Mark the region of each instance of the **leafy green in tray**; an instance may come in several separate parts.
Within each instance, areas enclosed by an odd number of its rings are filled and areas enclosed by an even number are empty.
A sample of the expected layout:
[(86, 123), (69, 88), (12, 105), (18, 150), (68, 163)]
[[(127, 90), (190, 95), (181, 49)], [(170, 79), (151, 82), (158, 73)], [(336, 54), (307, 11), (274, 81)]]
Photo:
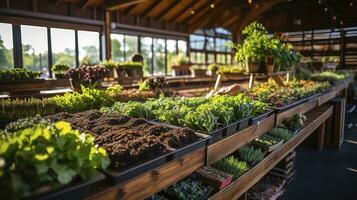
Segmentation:
[(261, 149), (246, 145), (246, 146), (241, 147), (238, 151), (238, 154), (240, 158), (247, 162), (251, 164), (254, 163), (258, 162), (264, 159), (264, 154)]
[(199, 200), (203, 199), (208, 196), (212, 192), (213, 188), (208, 186), (203, 185), (202, 183), (196, 180), (189, 179), (185, 179), (185, 180), (179, 182), (172, 186), (171, 186), (164, 190), (164, 192), (171, 196), (172, 196), (179, 200)]
[(258, 138), (256, 138), (254, 142), (260, 146), (267, 148), (269, 148), (269, 147), (274, 145), (281, 141), (283, 139), (280, 139), (276, 137), (266, 134)]
[(68, 122), (58, 122), (51, 126), (44, 127), (42, 126), (37, 126), (19, 131), (9, 138), (5, 140), (0, 140), (0, 199), (4, 199), (10, 197), (19, 198), (39, 190), (43, 191), (45, 188), (58, 186), (70, 183), (78, 176), (84, 179), (88, 179), (95, 173), (97, 169), (104, 169), (109, 166), (110, 162), (106, 152), (103, 148), (97, 148), (94, 144), (94, 139), (90, 134), (81, 133), (77, 130), (73, 130)]

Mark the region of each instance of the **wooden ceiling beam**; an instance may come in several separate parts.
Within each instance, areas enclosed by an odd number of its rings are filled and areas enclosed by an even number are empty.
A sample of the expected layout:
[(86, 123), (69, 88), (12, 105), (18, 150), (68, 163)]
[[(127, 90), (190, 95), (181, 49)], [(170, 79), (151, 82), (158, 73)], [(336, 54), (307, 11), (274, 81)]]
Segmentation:
[(191, 22), (191, 24), (189, 24), (189, 32), (193, 31), (200, 27), (204, 27), (209, 23), (215, 23), (215, 18), (220, 18), (220, 17), (224, 11), (226, 9), (231, 6), (232, 6), (232, 1), (228, 0), (217, 1), (217, 3), (215, 3), (215, 7), (213, 8), (209, 7), (208, 9), (208, 13), (210, 10), (211, 12), (202, 16), (202, 18), (198, 18), (194, 21)]
[(144, 17), (148, 14), (153, 10), (155, 9), (158, 4), (160, 0), (153, 0), (153, 3), (149, 6), (148, 7), (148, 8), (143, 11), (140, 15), (140, 17)]
[(149, 0), (111, 0), (104, 4), (104, 8), (109, 11), (112, 11), (117, 10), (121, 8), (127, 7), (133, 5), (144, 2)]
[(169, 5), (166, 9), (162, 9), (164, 10), (156, 16), (158, 17), (155, 17), (156, 20), (160, 20), (168, 13), (176, 7), (181, 1), (182, 0), (175, 0), (174, 2)]
[[(196, 9), (194, 14), (192, 15), (190, 15), (183, 19), (182, 22), (182, 23), (187, 24), (191, 23), (189, 22), (195, 20), (196, 20), (200, 18), (207, 13), (211, 9), (209, 5), (213, 2), (211, 1), (206, 1), (205, 3), (201, 5), (198, 9)], [(215, 4), (220, 1), (219, 0), (213, 1)], [(186, 19), (189, 18), (191, 17), (189, 16), (193, 16), (192, 17), (191, 19)]]
[(79, 4), (79, 6), (81, 9), (85, 9), (91, 2), (91, 0), (81, 0)]
[(130, 15), (130, 13), (134, 10), (137, 5), (138, 4), (135, 4), (131, 5), (121, 13), (125, 14), (123, 15)]
[(196, 0), (193, 0), (188, 4), (181, 10), (170, 19), (169, 18), (168, 22), (173, 22), (175, 21), (182, 15), (186, 12), (188, 11), (188, 9), (192, 7), (192, 5), (193, 7), (196, 2), (197, 4)]

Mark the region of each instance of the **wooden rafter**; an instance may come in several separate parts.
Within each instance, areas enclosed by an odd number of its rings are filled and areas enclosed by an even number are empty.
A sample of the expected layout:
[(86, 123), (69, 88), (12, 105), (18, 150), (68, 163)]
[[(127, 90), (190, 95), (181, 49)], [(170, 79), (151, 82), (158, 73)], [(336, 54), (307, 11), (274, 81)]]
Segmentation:
[(79, 4), (79, 6), (81, 9), (85, 9), (91, 2), (93, 0), (81, 0)]
[[(196, 19), (201, 17), (210, 10), (210, 6), (209, 8), (210, 3), (213, 3), (210, 1), (205, 1), (205, 3), (203, 3), (200, 7), (195, 10), (195, 14), (193, 15), (189, 15), (183, 19), (182, 20), (181, 22), (185, 24), (187, 24), (192, 20), (196, 20)], [(190, 16), (194, 16), (191, 18), (190, 17)], [(216, 0), (215, 2), (217, 2)], [(188, 19), (189, 17), (190, 19)]]
[(138, 4), (135, 4), (131, 5), (126, 9), (123, 11), (124, 16), (125, 15), (128, 15), (134, 10), (137, 5)]
[[(219, 18), (222, 14), (226, 8), (227, 9), (230, 6), (232, 2), (229, 0), (226, 0), (222, 1), (217, 1), (219, 2), (215, 4), (215, 8), (213, 8), (213, 9), (209, 7), (209, 8), (208, 14), (206, 14), (200, 18), (197, 19), (190, 24), (189, 25), (189, 32), (193, 31), (200, 27), (202, 27), (202, 28), (209, 23), (215, 23), (215, 18)], [(210, 13), (209, 11), (211, 11)]]
[(279, 3), (283, 2), (285, 0), (272, 0), (263, 4), (261, 4), (257, 9), (255, 6), (251, 8), (249, 12), (245, 15), (243, 19), (239, 20), (240, 22), (239, 24), (238, 22), (236, 28), (234, 28), (236, 33), (237, 32), (240, 33), (246, 25), (247, 25), (259, 16)]
[(146, 1), (149, 1), (147, 0), (112, 0), (108, 1), (108, 2), (104, 4), (105, 9), (109, 11), (112, 11), (117, 10), (121, 8), (127, 7), (133, 5)]
[(176, 0), (170, 4), (166, 9), (163, 9), (163, 11), (157, 15), (155, 19), (157, 20), (161, 20), (164, 16), (176, 7), (181, 1), (182, 0)]
[(193, 0), (188, 4), (181, 10), (170, 19), (167, 21), (171, 22), (175, 21), (182, 15), (186, 12), (187, 12), (189, 8), (193, 7), (196, 2), (197, 4), (196, 0)]
[(143, 17), (150, 13), (151, 11), (155, 9), (155, 8), (158, 4), (160, 0), (153, 0), (153, 3), (140, 14), (140, 17)]

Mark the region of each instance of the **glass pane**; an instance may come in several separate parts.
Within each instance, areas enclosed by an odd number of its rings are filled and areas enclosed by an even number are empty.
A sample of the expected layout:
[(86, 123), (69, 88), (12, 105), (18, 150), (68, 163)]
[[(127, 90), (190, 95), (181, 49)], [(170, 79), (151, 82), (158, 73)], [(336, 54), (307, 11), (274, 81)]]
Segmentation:
[(132, 55), (136, 53), (138, 53), (138, 37), (136, 36), (125, 35), (125, 56), (126, 60), (131, 60)]
[(9, 69), (14, 67), (13, 58), (13, 44), (12, 29), (12, 24), (0, 23), (0, 69)]
[(121, 62), (125, 60), (124, 57), (124, 35), (120, 34), (111, 34), (111, 48), (112, 60), (119, 61)]
[(144, 74), (147, 75), (152, 73), (151, 69), (152, 63), (152, 56), (153, 58), (152, 49), (152, 38), (150, 37), (142, 37), (140, 38), (141, 46), (141, 55), (143, 56), (144, 60)]
[(168, 62), (167, 67), (167, 72), (169, 75), (172, 71), (172, 67), (174, 60), (176, 56), (177, 51), (176, 50), (176, 42), (178, 41), (174, 40), (169, 40), (165, 41), (167, 42), (167, 58)]
[(214, 38), (212, 37), (207, 37), (206, 40), (206, 50), (210, 50), (213, 51), (214, 49)]
[(79, 55), (79, 59), (80, 65), (85, 64), (91, 65), (98, 64), (99, 62), (99, 43), (100, 45), (99, 38), (99, 34), (98, 32), (86, 31), (78, 31), (78, 41)]
[(23, 60), (23, 64), (24, 68), (35, 71), (41, 71), (43, 77), (49, 77), (48, 64), (48, 47), (47, 32), (47, 28), (43, 27), (33, 26), (21, 25), (22, 46)]
[(217, 63), (224, 64), (226, 63), (225, 54), (217, 54)]
[(75, 54), (75, 31), (73, 30), (65, 29), (51, 28), (51, 38), (52, 54), (52, 58), (53, 64), (66, 64), (72, 67), (76, 67)]
[(196, 54), (195, 52), (190, 52), (190, 62), (193, 63), (197, 63)]
[(197, 63), (202, 64), (206, 63), (205, 58), (205, 53), (199, 52), (197, 52)]
[(210, 53), (206, 55), (208, 56), (207, 59), (209, 60), (207, 60), (209, 64), (214, 63), (215, 63), (215, 59), (214, 54)]
[(193, 49), (203, 49), (205, 40), (204, 36), (198, 35), (190, 35), (190, 47)]
[(187, 55), (187, 42), (183, 40), (178, 40), (178, 53), (180, 53), (186, 55)]
[(216, 51), (218, 51), (222, 52), (226, 51), (226, 41), (225, 39), (217, 38), (216, 39)]
[(232, 64), (231, 55), (232, 54), (228, 54), (226, 55), (227, 57), (227, 64)]
[(154, 75), (165, 75), (165, 41), (164, 39), (154, 38), (154, 57), (153, 55), (154, 62), (153, 60), (154, 68)]

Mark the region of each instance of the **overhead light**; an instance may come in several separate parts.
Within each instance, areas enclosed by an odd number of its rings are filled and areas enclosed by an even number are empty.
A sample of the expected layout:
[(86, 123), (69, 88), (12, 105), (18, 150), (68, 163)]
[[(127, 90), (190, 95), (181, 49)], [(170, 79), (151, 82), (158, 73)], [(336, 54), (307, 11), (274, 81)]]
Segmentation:
[(340, 25), (343, 25), (344, 24), (343, 21), (340, 21)]
[(328, 10), (328, 8), (325, 7), (324, 10), (326, 13)]
[(333, 20), (336, 20), (338, 18), (335, 16), (333, 16)]
[(353, 7), (353, 2), (350, 2), (349, 5), (351, 7)]
[(215, 6), (212, 2), (210, 5), (211, 8), (214, 8)]
[(318, 4), (322, 4), (322, 0), (318, 0)]
[(253, 3), (253, 0), (248, 0), (248, 3), (251, 4)]
[(258, 8), (261, 6), (258, 4), (256, 4), (255, 7)]
[(192, 10), (190, 12), (192, 15), (196, 13), (194, 12), (196, 11)]

